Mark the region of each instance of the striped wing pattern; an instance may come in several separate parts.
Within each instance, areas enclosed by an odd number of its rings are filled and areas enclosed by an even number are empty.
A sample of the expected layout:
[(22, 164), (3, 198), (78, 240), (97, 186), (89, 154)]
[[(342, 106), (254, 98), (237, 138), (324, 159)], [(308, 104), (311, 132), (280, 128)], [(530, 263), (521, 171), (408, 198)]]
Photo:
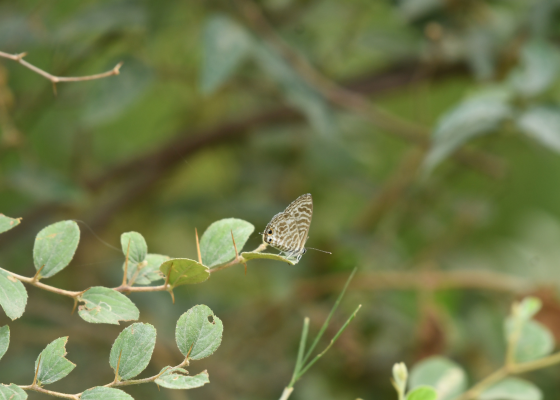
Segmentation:
[(264, 242), (286, 254), (287, 258), (294, 258), (297, 262), (306, 251), (305, 247), (312, 218), (313, 206), (312, 198), (311, 194), (304, 194), (295, 200), (282, 212), (275, 215), (267, 226), (263, 234), (263, 238)]

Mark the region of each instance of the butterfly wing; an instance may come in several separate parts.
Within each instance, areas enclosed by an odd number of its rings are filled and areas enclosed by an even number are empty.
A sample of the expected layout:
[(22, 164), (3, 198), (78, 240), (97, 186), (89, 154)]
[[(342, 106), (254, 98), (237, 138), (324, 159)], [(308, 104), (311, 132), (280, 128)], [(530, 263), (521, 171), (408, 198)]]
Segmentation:
[(286, 220), (289, 221), (290, 230), (294, 241), (292, 246), (292, 250), (298, 253), (302, 252), (306, 243), (311, 222), (313, 210), (312, 194), (304, 194), (296, 199), (288, 206), (284, 212), (286, 215)]

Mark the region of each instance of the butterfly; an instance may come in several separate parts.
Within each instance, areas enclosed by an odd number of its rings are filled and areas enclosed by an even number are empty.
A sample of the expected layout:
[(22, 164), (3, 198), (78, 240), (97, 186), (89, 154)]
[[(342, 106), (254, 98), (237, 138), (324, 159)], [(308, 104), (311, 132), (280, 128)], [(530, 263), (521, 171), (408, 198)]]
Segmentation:
[(311, 194), (305, 194), (300, 196), (295, 200), (282, 212), (276, 214), (268, 224), (263, 233), (263, 242), (279, 250), (289, 259), (297, 263), (306, 252), (305, 244), (307, 240), (313, 212), (313, 203)]

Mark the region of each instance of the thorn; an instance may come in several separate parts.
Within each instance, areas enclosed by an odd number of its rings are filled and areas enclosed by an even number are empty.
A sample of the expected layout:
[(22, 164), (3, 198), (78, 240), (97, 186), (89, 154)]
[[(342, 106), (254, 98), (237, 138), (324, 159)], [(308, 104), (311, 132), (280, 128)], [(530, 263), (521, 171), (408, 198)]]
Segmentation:
[(199, 263), (202, 264), (201, 255), (200, 247), (199, 243), (199, 239), (196, 227), (195, 229), (196, 243), (197, 248), (198, 260)]
[[(234, 238), (234, 236), (232, 230), (230, 230), (232, 238), (234, 248), (236, 256), (235, 258), (239, 261), (240, 259), (239, 255)], [(244, 266), (244, 271), (246, 276), (247, 270), (247, 266), (246, 262), (243, 262)]]
[(32, 386), (36, 386), (37, 378), (38, 374), (38, 370), (40, 366), (42, 354), (40, 354), (39, 357), (35, 374), (33, 381)]
[(40, 267), (40, 268), (33, 277), (32, 280), (32, 282), (35, 282), (39, 280), (39, 275), (41, 271), (42, 271), (45, 266), (45, 264)]
[(72, 298), (74, 299), (74, 303), (73, 308), (71, 314), (72, 315), (73, 315), (76, 309), (78, 304), (78, 300), (77, 297)]
[(173, 290), (170, 290), (169, 292), (172, 298), (172, 302), (174, 305), (175, 301)]
[(115, 378), (113, 383), (117, 383), (118, 381), (118, 375), (120, 364), (122, 353), (122, 348), (120, 352), (119, 351), (119, 356), (115, 373)]
[(120, 69), (123, 64), (123, 62), (120, 62), (114, 67), (113, 71), (115, 75), (119, 75), (120, 73)]
[(125, 260), (124, 272), (123, 277), (122, 286), (125, 287), (127, 286), (127, 276), (128, 264), (129, 256), (130, 244), (131, 240), (129, 238), (129, 240), (127, 248), (127, 252)]
[(17, 55), (16, 56), (15, 60), (18, 61), (19, 61), (25, 57), (28, 53), (26, 52), (22, 52), (24, 53), (21, 53)]

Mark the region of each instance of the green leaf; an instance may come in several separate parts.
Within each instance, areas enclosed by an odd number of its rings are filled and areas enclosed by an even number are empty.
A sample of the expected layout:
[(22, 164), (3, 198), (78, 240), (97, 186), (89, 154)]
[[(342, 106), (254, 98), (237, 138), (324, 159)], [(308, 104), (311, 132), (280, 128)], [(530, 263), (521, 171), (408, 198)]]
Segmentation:
[(209, 226), (202, 236), (200, 242), (200, 247), (202, 263), (207, 266), (211, 267), (225, 263), (235, 258), (236, 255), (232, 239), (232, 231), (238, 251), (241, 251), (246, 242), (254, 230), (254, 226), (248, 222), (240, 219), (230, 218), (220, 220), (215, 222)]
[(208, 372), (204, 371), (194, 376), (187, 376), (188, 372), (184, 369), (180, 368), (165, 367), (162, 371), (166, 369), (168, 370), (160, 376), (155, 382), (158, 385), (170, 389), (191, 389), (200, 387), (209, 382)]
[(39, 355), (35, 363), (35, 370), (36, 372), (38, 367), (37, 378), (37, 382), (39, 386), (53, 383), (67, 376), (76, 366), (76, 365), (65, 358), (66, 352), (65, 346), (69, 337), (61, 337), (50, 343)]
[(9, 318), (13, 320), (20, 318), (25, 309), (27, 301), (27, 293), (23, 284), (7, 272), (0, 269), (0, 304)]
[(103, 387), (95, 387), (84, 391), (79, 400), (133, 400), (133, 397), (121, 390), (113, 388)]
[(515, 311), (514, 311), (516, 318), (520, 318), (522, 322), (526, 322), (535, 316), (540, 310), (542, 306), (542, 303), (540, 299), (535, 297), (525, 297), (521, 302), (514, 304)]
[(409, 392), (406, 397), (406, 400), (437, 400), (438, 396), (437, 392), (431, 387), (427, 386), (421, 386)]
[(28, 396), (26, 392), (22, 390), (18, 385), (12, 384), (8, 385), (0, 384), (0, 398), (3, 400), (26, 400)]
[(541, 400), (543, 397), (539, 388), (527, 381), (517, 378), (506, 378), (483, 392), (478, 398), (480, 400)]
[(209, 269), (205, 266), (193, 260), (187, 259), (169, 259), (160, 266), (160, 270), (165, 276), (170, 275), (168, 283), (173, 287), (175, 287), (186, 284), (197, 284), (206, 281), (210, 275)]
[(438, 400), (449, 400), (454, 398), (463, 392), (467, 389), (467, 379), (464, 370), (457, 364), (443, 357), (435, 356), (426, 359), (420, 362), (413, 367), (410, 374), (410, 387), (413, 389), (425, 385), (433, 387), (438, 394)]
[(246, 59), (250, 52), (253, 41), (251, 37), (244, 28), (230, 18), (219, 15), (209, 19), (204, 29), (203, 38), (203, 55), (201, 81), (200, 85), (203, 93), (208, 94), (212, 93), (228, 79), (242, 62)]
[(0, 359), (3, 357), (7, 350), (9, 346), (10, 338), (10, 330), (8, 325), (6, 325), (1, 328), (0, 329)]
[(139, 316), (139, 310), (131, 300), (123, 294), (111, 289), (104, 287), (92, 287), (77, 299), (85, 304), (79, 306), (79, 314), (86, 322), (96, 323), (119, 324), (119, 321), (124, 321), (137, 320)]
[(166, 261), (170, 259), (168, 256), (156, 254), (147, 254), (145, 260), (141, 263), (128, 266), (127, 274), (128, 284), (131, 285), (135, 284), (140, 285), (148, 285), (155, 281), (161, 280), (162, 276), (159, 270), (160, 266)]
[(522, 95), (527, 96), (533, 96), (543, 92), (554, 82), (560, 69), (560, 54), (555, 46), (543, 41), (537, 40), (526, 43), (522, 50), (520, 66), (513, 71), (509, 78), (513, 88)]
[(455, 151), (462, 145), (469, 140), (477, 136), (489, 133), (497, 129), (500, 123), (511, 116), (512, 112), (510, 107), (507, 102), (507, 93), (498, 92), (487, 94), (481, 94), (466, 100), (447, 112), (438, 122), (432, 134), (432, 145), (424, 162), (424, 170), (428, 172)]
[(517, 122), (519, 129), (529, 137), (535, 140), (553, 151), (560, 152), (560, 109), (557, 107), (549, 107), (537, 106), (526, 111), (518, 117)]
[(20, 224), (21, 220), (21, 218), (12, 218), (8, 217), (3, 214), (0, 214), (0, 233), (2, 233), (7, 231), (11, 229)]
[(119, 364), (118, 373), (119, 377), (123, 380), (131, 379), (141, 373), (147, 366), (151, 358), (155, 344), (156, 338), (156, 330), (151, 324), (138, 323), (134, 323), (123, 330), (116, 339), (112, 347), (110, 354), (110, 364), (115, 372)]
[(176, 327), (176, 342), (182, 354), (192, 360), (198, 360), (209, 356), (214, 353), (221, 343), (223, 330), (223, 325), (221, 320), (215, 316), (211, 309), (204, 305), (198, 305), (191, 308), (179, 318)]
[(121, 235), (121, 244), (123, 252), (126, 258), (128, 252), (129, 269), (131, 266), (131, 264), (136, 264), (141, 263), (145, 260), (147, 253), (147, 246), (146, 242), (144, 238), (140, 233), (136, 232), (126, 232)]
[[(525, 362), (535, 360), (545, 356), (549, 354), (553, 351), (555, 344), (554, 338), (551, 332), (543, 325), (535, 321), (530, 320), (523, 323), (521, 327), (521, 332), (518, 339), (514, 355), (516, 362)], [(506, 320), (506, 334), (508, 338), (512, 334), (514, 329), (514, 321), (511, 317)]]
[(36, 238), (33, 253), (35, 268), (38, 272), (41, 268), (40, 277), (47, 278), (53, 276), (67, 266), (72, 259), (77, 248), (80, 237), (80, 231), (76, 222), (72, 221), (63, 221), (50, 225), (40, 231)]
[(252, 252), (245, 252), (241, 253), (241, 255), (245, 260), (262, 259), (268, 259), (280, 261), (285, 262), (291, 265), (295, 265), (294, 261), (289, 260), (286, 258), (279, 255), (270, 253)]

